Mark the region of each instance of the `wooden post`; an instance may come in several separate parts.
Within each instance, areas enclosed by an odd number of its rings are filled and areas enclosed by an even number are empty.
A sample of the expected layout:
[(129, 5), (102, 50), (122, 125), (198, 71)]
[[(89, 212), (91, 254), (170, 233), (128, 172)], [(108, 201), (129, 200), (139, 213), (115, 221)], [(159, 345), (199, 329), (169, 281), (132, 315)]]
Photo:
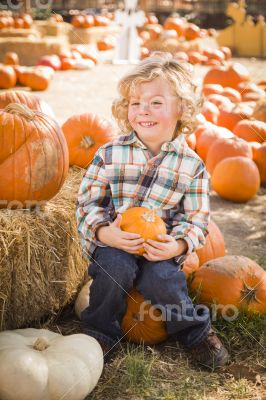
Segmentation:
[(21, 4), (21, 12), (23, 13), (27, 13), (31, 14), (31, 0), (20, 0)]

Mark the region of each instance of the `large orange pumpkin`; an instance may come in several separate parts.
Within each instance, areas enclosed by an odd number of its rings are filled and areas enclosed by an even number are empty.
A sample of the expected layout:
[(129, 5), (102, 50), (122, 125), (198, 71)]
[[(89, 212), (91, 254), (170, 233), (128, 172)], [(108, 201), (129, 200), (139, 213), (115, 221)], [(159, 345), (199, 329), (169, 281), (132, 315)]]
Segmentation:
[(246, 257), (240, 256), (224, 256), (205, 263), (199, 270), (195, 272), (194, 278), (192, 282), (192, 288), (198, 291), (199, 301), (205, 304), (210, 304), (215, 303), (219, 306), (218, 311), (226, 310), (228, 306), (236, 306), (238, 310), (243, 310), (250, 313), (255, 312), (266, 313), (266, 272), (254, 261)]
[(266, 142), (265, 142), (258, 148), (254, 148), (253, 151), (253, 159), (257, 166), (259, 170), (261, 181), (261, 183), (266, 184)]
[(266, 123), (262, 121), (256, 120), (246, 120), (246, 119), (238, 122), (234, 128), (233, 133), (239, 137), (249, 142), (258, 141), (256, 142), (263, 143), (266, 139)]
[(208, 225), (208, 236), (207, 234), (205, 245), (201, 248), (196, 250), (199, 260), (199, 266), (200, 266), (208, 261), (225, 255), (225, 245), (224, 238), (219, 228), (215, 222), (211, 220)]
[(13, 103), (17, 103), (26, 105), (26, 106), (32, 110), (40, 111), (44, 114), (46, 114), (54, 118), (55, 116), (53, 111), (47, 103), (39, 98), (37, 96), (25, 91), (21, 90), (14, 90), (10, 91), (4, 91), (0, 93), (0, 109), (4, 109), (8, 104)]
[(66, 142), (62, 132), (55, 120), (48, 116), (38, 111), (33, 111), (24, 105), (11, 103), (5, 109), (0, 111), (0, 124), (2, 127), (0, 141), (4, 144), (0, 149), (0, 198), (2, 207), (29, 207), (33, 206), (40, 201), (48, 200), (54, 196), (62, 186), (68, 171), (68, 151)]
[(258, 192), (260, 185), (260, 176), (259, 171), (254, 161), (246, 157), (237, 156), (239, 157), (229, 157), (219, 162), (214, 169), (211, 179), (213, 189), (223, 198), (231, 201), (240, 203), (248, 201)]
[[(167, 339), (166, 325), (163, 320), (161, 312), (150, 304), (145, 302), (144, 298), (134, 287), (127, 296), (127, 310), (121, 322), (121, 327), (124, 332), (126, 338), (136, 343), (140, 343), (143, 342), (147, 344), (153, 344), (161, 342)], [(75, 302), (75, 311), (78, 317), (81, 318), (81, 313), (89, 306), (90, 300), (90, 287), (93, 281), (89, 280), (82, 288)]]
[(224, 127), (232, 131), (238, 122), (244, 119), (249, 119), (251, 116), (253, 111), (251, 107), (247, 104), (243, 103), (238, 103), (238, 104), (231, 106), (227, 106), (223, 108), (220, 108), (220, 112), (217, 119), (217, 125), (223, 127)]
[(218, 139), (213, 143), (209, 149), (206, 159), (206, 168), (211, 175), (215, 167), (220, 161), (228, 157), (239, 156), (247, 157), (252, 159), (252, 150), (249, 144), (245, 140), (239, 139), (237, 136), (232, 138), (225, 138), (227, 139), (222, 138)]
[(143, 343), (151, 345), (154, 344), (159, 343), (167, 339), (168, 335), (166, 331), (166, 324), (162, 316), (161, 311), (157, 309), (149, 303), (145, 304), (145, 298), (134, 288), (127, 297), (127, 311), (122, 321), (121, 326), (125, 336), (129, 340), (135, 343)]
[(249, 72), (246, 67), (239, 63), (234, 63), (224, 66), (220, 66), (210, 69), (206, 74), (203, 81), (204, 84), (219, 84), (225, 87), (231, 87), (236, 89), (241, 82), (245, 82), (250, 81), (250, 76)]
[[(122, 221), (120, 227), (123, 231), (132, 233), (136, 233), (140, 234), (145, 241), (149, 239), (159, 241), (158, 236), (160, 234), (166, 234), (166, 227), (164, 221), (156, 214), (156, 210), (152, 210), (145, 207), (134, 207), (125, 211), (122, 215)], [(144, 248), (139, 249), (139, 254), (143, 254), (145, 252)]]
[(206, 124), (205, 127), (200, 127), (197, 131), (201, 132), (200, 133), (197, 137), (197, 132), (196, 135), (197, 139), (196, 144), (196, 151), (199, 156), (205, 161), (209, 150), (212, 144), (219, 138), (226, 138), (228, 139), (234, 137), (233, 133), (227, 129), (222, 127), (219, 127), (213, 124)]
[(26, 68), (21, 70), (19, 74), (19, 78), (22, 85), (30, 87), (32, 90), (41, 91), (46, 90), (50, 84), (51, 78), (50, 72), (48, 72), (48, 67), (34, 67), (30, 68)]
[(70, 165), (76, 165), (83, 168), (86, 168), (92, 160), (96, 151), (97, 151), (99, 147), (112, 140), (115, 136), (113, 125), (108, 120), (93, 113), (83, 113), (85, 114), (75, 115), (71, 117), (63, 124), (62, 128), (68, 145)]

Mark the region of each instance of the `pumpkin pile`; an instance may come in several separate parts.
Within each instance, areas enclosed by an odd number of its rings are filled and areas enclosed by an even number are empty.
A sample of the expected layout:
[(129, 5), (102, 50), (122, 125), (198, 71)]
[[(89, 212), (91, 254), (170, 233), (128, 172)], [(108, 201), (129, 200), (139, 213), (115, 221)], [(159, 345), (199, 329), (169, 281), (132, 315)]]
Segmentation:
[(33, 21), (31, 15), (27, 13), (24, 13), (20, 15), (14, 15), (13, 17), (13, 13), (10, 11), (1, 11), (0, 14), (0, 30), (5, 28), (22, 29), (30, 29), (32, 26)]
[(159, 24), (155, 15), (148, 15), (144, 24), (143, 27), (139, 28), (139, 41), (142, 47), (148, 55), (153, 51), (166, 51), (172, 53), (175, 59), (182, 61), (186, 61), (192, 64), (197, 64), (218, 66), (222, 64), (227, 60), (231, 58), (231, 50), (227, 47), (221, 47), (218, 49), (214, 49), (210, 47), (203, 46), (200, 39), (208, 36), (212, 36), (216, 34), (214, 30), (208, 30), (199, 28), (196, 24), (190, 23), (184, 18), (177, 16), (171, 16), (166, 19), (163, 25)]
[(71, 24), (76, 28), (82, 28), (101, 27), (105, 27), (109, 26), (113, 18), (113, 14), (111, 13), (98, 14), (96, 15), (79, 13), (79, 14), (74, 15), (71, 20)]
[[(31, 90), (40, 91), (46, 90), (49, 86), (55, 72), (60, 70), (64, 71), (72, 69), (79, 70), (85, 70), (92, 69), (98, 62), (98, 52), (96, 46), (72, 45), (69, 51), (65, 51), (59, 54), (46, 55), (40, 58), (36, 66), (29, 67), (20, 65), (18, 54), (14, 52), (8, 52), (4, 55), (3, 64), (0, 64), (0, 89), (10, 89), (19, 85), (29, 87)], [(114, 39), (113, 37), (111, 46), (113, 49)]]
[(4, 64), (0, 66), (0, 89), (9, 89), (13, 88), (17, 85), (25, 86), (30, 88), (32, 90), (42, 91), (47, 89), (53, 77), (54, 73), (54, 69), (49, 66), (42, 65), (35, 67), (27, 67), (19, 65), (19, 60), (18, 55), (14, 52), (7, 52), (4, 57)]
[(199, 119), (199, 125), (195, 132), (187, 137), (187, 143), (204, 161), (211, 178), (212, 188), (224, 199), (235, 202), (247, 202), (257, 194), (261, 184), (266, 184), (266, 162), (265, 153), (266, 131), (265, 114), (266, 110), (265, 103), (266, 98), (264, 80), (256, 84), (252, 82), (248, 70), (242, 65), (238, 63), (230, 63), (226, 65), (210, 69), (204, 77), (202, 91), (205, 101)]

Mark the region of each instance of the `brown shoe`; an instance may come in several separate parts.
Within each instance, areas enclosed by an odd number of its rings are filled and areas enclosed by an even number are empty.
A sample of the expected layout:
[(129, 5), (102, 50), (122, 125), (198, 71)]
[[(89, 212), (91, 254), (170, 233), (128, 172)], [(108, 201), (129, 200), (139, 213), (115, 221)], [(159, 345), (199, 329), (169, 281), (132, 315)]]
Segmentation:
[(228, 363), (229, 359), (229, 353), (215, 333), (213, 329), (210, 329), (207, 337), (204, 341), (190, 349), (192, 357), (200, 364), (206, 367), (213, 369), (213, 370), (219, 367), (221, 367)]

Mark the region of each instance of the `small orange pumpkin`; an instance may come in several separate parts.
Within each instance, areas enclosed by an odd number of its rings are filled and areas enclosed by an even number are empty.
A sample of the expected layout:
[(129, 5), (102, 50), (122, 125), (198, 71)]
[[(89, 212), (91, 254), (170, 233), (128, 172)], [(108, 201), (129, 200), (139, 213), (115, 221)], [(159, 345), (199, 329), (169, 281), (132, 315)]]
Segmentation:
[[(160, 234), (166, 234), (166, 227), (164, 221), (157, 215), (155, 210), (151, 210), (145, 207), (134, 207), (125, 211), (122, 215), (122, 221), (120, 227), (123, 231), (132, 233), (136, 233), (140, 234), (145, 241), (149, 239), (159, 241), (158, 236)], [(146, 249), (142, 248), (138, 251), (140, 255), (144, 253)]]
[(113, 49), (115, 45), (115, 40), (113, 36), (107, 36), (97, 41), (97, 47), (99, 51), (104, 51)]
[(129, 340), (135, 343), (144, 343), (150, 345), (162, 342), (167, 339), (168, 335), (166, 331), (166, 324), (162, 317), (161, 311), (157, 309), (149, 303), (145, 304), (145, 298), (134, 288), (127, 297), (127, 311), (122, 321), (121, 326), (125, 336)]
[(18, 53), (12, 52), (7, 52), (4, 56), (4, 64), (7, 65), (19, 65), (19, 58), (17, 54)]
[(3, 65), (2, 67), (0, 64), (0, 89), (8, 89), (13, 88), (16, 84), (17, 77), (15, 71), (12, 66), (7, 66)]
[(186, 40), (193, 40), (197, 39), (200, 35), (200, 28), (196, 25), (192, 23), (190, 23), (186, 26), (185, 31), (185, 36)]
[(266, 273), (255, 261), (243, 256), (226, 256), (217, 258), (206, 263), (199, 269), (195, 272), (192, 284), (192, 289), (197, 291), (199, 296), (199, 301), (208, 305), (214, 303), (219, 305), (218, 311), (226, 310), (227, 306), (234, 306), (249, 313), (257, 312), (266, 313)]
[(185, 28), (186, 24), (184, 20), (184, 19), (177, 17), (168, 17), (165, 21), (164, 25), (164, 29), (167, 30), (175, 30), (177, 33), (178, 37), (180, 37), (184, 36), (185, 32)]
[(260, 185), (260, 176), (259, 171), (254, 161), (246, 157), (237, 156), (239, 157), (229, 157), (219, 162), (214, 169), (211, 179), (213, 189), (224, 199), (240, 203), (248, 201), (258, 192)]
[(63, 131), (69, 148), (69, 157), (70, 165), (76, 165), (83, 168), (86, 168), (92, 160), (96, 151), (97, 151), (100, 146), (114, 139), (115, 135), (113, 126), (108, 120), (93, 113), (83, 113), (85, 114), (75, 115), (69, 118), (62, 126)]
[(207, 228), (208, 230), (208, 234), (206, 238), (206, 241), (203, 247), (196, 250), (196, 254), (198, 255), (199, 261), (199, 266), (200, 266), (208, 261), (225, 255), (225, 244), (223, 235), (216, 223), (212, 220), (210, 220), (210, 221)]

